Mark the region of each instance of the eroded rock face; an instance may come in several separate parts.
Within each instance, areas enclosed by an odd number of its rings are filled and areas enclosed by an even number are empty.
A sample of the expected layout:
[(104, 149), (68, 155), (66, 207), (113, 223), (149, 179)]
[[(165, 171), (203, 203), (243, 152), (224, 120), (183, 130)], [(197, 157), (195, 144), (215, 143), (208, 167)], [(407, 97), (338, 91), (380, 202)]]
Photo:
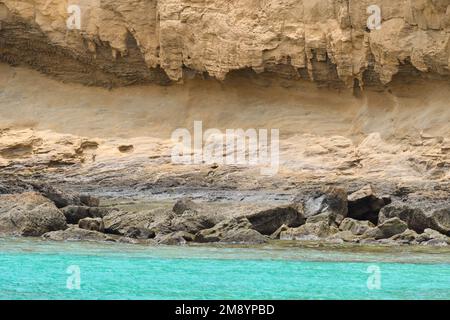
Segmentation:
[(61, 211), (48, 199), (37, 193), (26, 193), (10, 195), (0, 195), (0, 234), (28, 236), (40, 236), (46, 232), (65, 229), (67, 227), (65, 218)]
[[(319, 82), (336, 82), (351, 86), (358, 80), (359, 86), (374, 80), (387, 84), (400, 70), (402, 64), (411, 64), (417, 71), (448, 75), (449, 63), (448, 55), (449, 5), (447, 1), (420, 0), (378, 1), (382, 14), (381, 29), (369, 31), (367, 27), (369, 0), (356, 1), (324, 0), (297, 0), (237, 2), (218, 0), (205, 3), (192, 0), (139, 0), (135, 1), (121, 0), (81, 1), (81, 30), (67, 30), (66, 23), (68, 16), (65, 2), (38, 0), (26, 1), (2, 0), (0, 40), (5, 44), (0, 50), (0, 58), (11, 63), (26, 61), (31, 65), (68, 80), (105, 85), (153, 81), (164, 83), (204, 73), (222, 80), (232, 71), (247, 68), (256, 72), (273, 71), (295, 78), (303, 77)], [(41, 50), (52, 58), (45, 58)]]
[(384, 198), (377, 195), (370, 185), (368, 185), (363, 188), (354, 192), (348, 196), (348, 217), (359, 220), (368, 220), (373, 223), (377, 225), (379, 218), (379, 213), (382, 208), (391, 201), (388, 197)]

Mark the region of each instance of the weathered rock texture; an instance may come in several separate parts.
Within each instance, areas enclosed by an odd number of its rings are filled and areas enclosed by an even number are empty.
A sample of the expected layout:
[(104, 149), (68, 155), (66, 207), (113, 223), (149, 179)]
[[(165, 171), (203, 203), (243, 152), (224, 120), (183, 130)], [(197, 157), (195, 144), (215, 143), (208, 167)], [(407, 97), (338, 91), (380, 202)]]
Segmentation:
[[(449, 74), (449, 51), (450, 5), (448, 0), (267, 0), (263, 1), (197, 0), (81, 0), (77, 1), (33, 0), (22, 1), (0, 0), (0, 59), (15, 64), (24, 62), (42, 71), (67, 80), (100, 85), (119, 85), (152, 81), (166, 83), (205, 74), (223, 80), (231, 71), (249, 69), (258, 72), (274, 72), (290, 78), (307, 78), (314, 81), (351, 86), (390, 82), (393, 76), (401, 71), (427, 73), (444, 76)], [(382, 29), (370, 31), (367, 27), (367, 8), (374, 4), (380, 5), (382, 15)], [(78, 4), (81, 9), (81, 30), (68, 30), (66, 25), (68, 4)]]

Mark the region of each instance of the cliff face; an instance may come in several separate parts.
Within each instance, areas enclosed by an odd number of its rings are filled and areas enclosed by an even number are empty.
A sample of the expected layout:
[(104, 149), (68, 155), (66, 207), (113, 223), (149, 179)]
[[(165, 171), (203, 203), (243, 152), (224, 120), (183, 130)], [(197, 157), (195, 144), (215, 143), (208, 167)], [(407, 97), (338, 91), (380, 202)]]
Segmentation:
[[(81, 0), (77, 1), (41, 0), (0, 0), (0, 59), (11, 64), (24, 63), (65, 80), (97, 85), (122, 85), (147, 82), (167, 83), (197, 76), (211, 76), (223, 81), (231, 71), (252, 70), (257, 73), (272, 72), (291, 79), (304, 78), (318, 82), (350, 87), (359, 85), (388, 84), (398, 72), (419, 73), (448, 77), (450, 62), (450, 0), (248, 0), (244, 1), (224, 0)], [(67, 6), (76, 3), (81, 9), (81, 30), (68, 30), (66, 24), (68, 17)], [(381, 8), (382, 26), (377, 30), (367, 29), (368, 7), (375, 4)]]

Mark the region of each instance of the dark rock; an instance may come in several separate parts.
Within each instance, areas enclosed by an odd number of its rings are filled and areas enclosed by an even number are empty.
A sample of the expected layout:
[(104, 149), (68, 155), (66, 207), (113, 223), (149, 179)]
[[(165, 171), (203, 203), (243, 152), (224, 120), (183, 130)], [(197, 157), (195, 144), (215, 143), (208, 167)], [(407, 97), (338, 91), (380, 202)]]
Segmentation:
[(428, 228), (436, 230), (443, 234), (450, 235), (450, 207), (444, 208), (432, 208), (422, 209), (421, 207), (408, 205), (400, 202), (395, 202), (383, 208), (380, 212), (379, 222), (381, 223), (390, 218), (397, 217), (406, 222), (409, 228), (414, 230), (419, 233), (421, 233)]
[(373, 238), (377, 240), (380, 239), (386, 239), (391, 237), (395, 235), (402, 233), (409, 228), (406, 223), (398, 218), (392, 218), (385, 221), (381, 224), (374, 228), (368, 230), (364, 235), (365, 238)]
[(112, 209), (106, 208), (79, 206), (72, 205), (60, 209), (66, 218), (67, 222), (70, 224), (78, 224), (79, 220), (86, 218), (102, 218), (108, 214)]
[(133, 227), (129, 227), (125, 234), (125, 237), (129, 238), (138, 239), (147, 239), (154, 238), (155, 236), (155, 232), (152, 230), (147, 229), (143, 228)]
[(200, 231), (204, 229), (208, 229), (214, 226), (214, 222), (207, 216), (190, 211), (185, 211), (185, 213), (180, 216), (174, 217), (170, 222), (169, 229), (175, 231), (183, 231), (195, 234)]
[(297, 209), (292, 206), (286, 206), (282, 207), (278, 207), (254, 213), (246, 217), (252, 225), (252, 228), (262, 234), (267, 235), (271, 235), (279, 228), (283, 225), (286, 225), (290, 227), (297, 227), (305, 223), (305, 219), (302, 214), (297, 211)]
[(82, 204), (79, 196), (75, 194), (69, 192), (63, 191), (46, 183), (34, 182), (30, 184), (33, 186), (34, 190), (40, 193), (45, 197), (51, 200), (58, 208), (62, 208), (71, 205), (80, 205)]
[(83, 206), (66, 206), (68, 207), (61, 208), (61, 210), (64, 215), (68, 224), (78, 224), (79, 220), (86, 218), (91, 217), (89, 210), (89, 207)]
[(98, 198), (87, 195), (80, 195), (80, 200), (81, 204), (90, 207), (98, 207), (100, 203), (100, 201)]
[(294, 199), (294, 203), (298, 203), (303, 205), (303, 214), (306, 219), (312, 216), (327, 212), (333, 213), (336, 218), (335, 219), (339, 224), (347, 215), (347, 195), (345, 190), (340, 188), (330, 187), (314, 193), (306, 199), (303, 195), (299, 195)]
[(173, 208), (173, 212), (178, 215), (182, 215), (185, 211), (197, 212), (199, 208), (199, 205), (194, 202), (189, 198), (184, 198), (179, 200), (175, 203), (175, 204)]
[(380, 211), (386, 204), (390, 203), (390, 198), (384, 197), (378, 197), (374, 192), (371, 186), (369, 184), (363, 188), (353, 193), (348, 196), (348, 217), (358, 220), (368, 220), (376, 225), (378, 222), (378, 216)]
[(422, 209), (416, 207), (412, 207), (401, 202), (395, 202), (385, 207), (380, 211), (379, 220), (380, 225), (386, 221), (386, 220), (391, 219), (396, 217), (407, 223), (408, 227), (409, 228), (421, 234), (425, 229), (429, 227), (429, 219)]
[(86, 218), (79, 220), (78, 224), (79, 228), (83, 229), (88, 230), (103, 232), (104, 232), (104, 224), (101, 218)]
[(430, 224), (430, 228), (438, 231), (448, 236), (450, 236), (450, 206), (448, 207), (434, 210), (430, 213), (429, 217)]
[(11, 235), (34, 236), (40, 236), (46, 232), (65, 229), (67, 227), (65, 218), (61, 211), (49, 200), (38, 193), (32, 192), (13, 195), (0, 195), (0, 234)]

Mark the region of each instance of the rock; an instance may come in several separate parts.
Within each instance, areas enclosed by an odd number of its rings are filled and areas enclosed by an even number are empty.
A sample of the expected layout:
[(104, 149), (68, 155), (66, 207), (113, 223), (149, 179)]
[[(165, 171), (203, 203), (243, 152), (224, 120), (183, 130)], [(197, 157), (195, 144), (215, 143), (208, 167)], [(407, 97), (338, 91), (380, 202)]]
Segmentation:
[(197, 233), (195, 237), (195, 241), (204, 243), (207, 242), (228, 242), (251, 243), (262, 243), (267, 241), (267, 238), (255, 230), (252, 229), (252, 225), (247, 218), (241, 217), (237, 218), (233, 218), (220, 222), (213, 227), (209, 229), (202, 230)]
[(147, 239), (154, 238), (155, 236), (155, 232), (152, 230), (150, 230), (145, 228), (133, 227), (129, 227), (125, 234), (125, 237), (135, 239)]
[(352, 234), (357, 235), (361, 235), (365, 233), (368, 230), (375, 227), (376, 226), (369, 221), (363, 221), (357, 220), (350, 218), (345, 218), (341, 223), (339, 227), (339, 230), (344, 231), (350, 231)]
[(40, 236), (46, 232), (65, 229), (67, 227), (65, 218), (61, 211), (49, 200), (38, 193), (33, 192), (10, 195), (0, 195), (0, 234), (9, 235), (36, 236)]
[(348, 196), (348, 217), (358, 220), (368, 220), (376, 225), (378, 222), (378, 216), (381, 209), (390, 202), (390, 198), (386, 197), (378, 197), (374, 192), (371, 186), (369, 184), (363, 188), (353, 193)]
[(118, 234), (122, 235), (126, 234), (127, 230), (132, 227), (149, 229), (154, 231), (154, 227), (156, 224), (155, 219), (163, 216), (165, 221), (169, 221), (173, 215), (172, 210), (167, 208), (157, 208), (150, 210), (135, 212), (128, 212), (119, 210), (110, 212), (110, 213), (103, 217), (103, 220), (105, 228), (105, 232), (114, 234)]
[(162, 236), (158, 235), (155, 239), (159, 244), (172, 245), (183, 245), (187, 243), (188, 242), (194, 241), (195, 236), (194, 235), (187, 232), (182, 231), (178, 231), (173, 233), (161, 235)]
[(140, 239), (127, 237), (123, 236), (125, 237), (121, 237), (116, 241), (118, 242), (128, 244), (140, 244), (151, 245), (155, 245), (158, 243), (153, 239)]
[(377, 240), (380, 239), (386, 239), (391, 237), (395, 235), (403, 233), (408, 227), (406, 223), (398, 218), (392, 218), (385, 221), (381, 224), (374, 228), (368, 230), (363, 236), (366, 238), (373, 238)]
[(271, 236), (270, 234), (270, 239), (279, 239), (281, 234), (281, 232), (289, 230), (289, 227), (285, 225), (283, 225), (275, 231)]
[(347, 195), (345, 190), (340, 188), (328, 187), (319, 192), (316, 192), (305, 201), (303, 194), (298, 196), (294, 199), (294, 203), (299, 203), (303, 204), (303, 208), (304, 210), (303, 214), (305, 218), (307, 218), (323, 213), (328, 212), (332, 213), (336, 217), (335, 219), (339, 224), (347, 215)]
[(100, 203), (100, 201), (98, 198), (90, 196), (91, 195), (80, 195), (80, 200), (81, 204), (90, 207), (98, 207)]
[(324, 222), (331, 226), (332, 225), (336, 225), (336, 216), (334, 213), (330, 212), (324, 212), (307, 218), (306, 223), (312, 224), (313, 223)]
[(388, 220), (396, 217), (407, 223), (408, 227), (409, 228), (417, 232), (422, 233), (429, 225), (429, 219), (422, 209), (412, 207), (401, 202), (395, 202), (385, 207), (380, 211), (379, 218), (379, 223), (381, 224)]
[(279, 228), (283, 225), (286, 225), (290, 227), (297, 227), (305, 223), (305, 219), (302, 214), (297, 211), (297, 209), (292, 206), (284, 206), (261, 211), (251, 214), (246, 217), (252, 225), (252, 228), (262, 234), (267, 235), (271, 235)]
[(223, 238), (219, 241), (223, 243), (238, 244), (262, 244), (267, 242), (267, 238), (263, 235), (257, 231), (252, 229), (236, 229), (238, 230), (233, 230), (225, 234)]
[(200, 206), (194, 202), (189, 198), (184, 198), (179, 200), (175, 203), (175, 204), (173, 208), (173, 212), (178, 215), (182, 215), (185, 211), (197, 212), (198, 211)]
[(95, 231), (104, 232), (104, 224), (101, 218), (86, 218), (79, 220), (78, 226), (82, 229)]
[(444, 240), (436, 239), (431, 239), (431, 240), (421, 243), (421, 245), (436, 246), (448, 246), (449, 244), (449, 242)]
[(292, 228), (286, 231), (281, 232), (280, 239), (283, 240), (314, 240), (331, 236), (339, 231), (336, 227), (331, 226), (326, 222), (322, 221), (315, 223), (308, 223), (301, 226), (297, 228)]
[(341, 231), (334, 234), (328, 237), (327, 240), (341, 239), (342, 241), (347, 242), (357, 242), (359, 241), (359, 237), (355, 234), (352, 232), (348, 230), (344, 231)]
[(170, 222), (169, 229), (175, 231), (183, 231), (195, 234), (201, 230), (210, 228), (214, 226), (214, 222), (205, 215), (201, 214), (188, 210), (180, 216), (175, 216)]
[(86, 218), (101, 218), (107, 215), (112, 209), (106, 208), (79, 206), (71, 205), (60, 209), (66, 218), (66, 219), (69, 224), (78, 224), (79, 220)]
[(450, 235), (450, 208), (427, 209), (425, 213), (425, 209), (415, 206), (407, 205), (400, 202), (395, 202), (383, 208), (380, 212), (379, 222), (381, 223), (390, 218), (397, 217), (406, 222), (409, 228), (419, 233), (423, 233), (425, 229), (430, 228), (438, 231), (446, 235)]
[(97, 231), (89, 230), (82, 229), (76, 226), (72, 226), (64, 230), (54, 231), (45, 233), (42, 237), (47, 240), (62, 241), (114, 241), (114, 239), (102, 233)]
[(36, 182), (31, 183), (31, 184), (35, 190), (40, 193), (45, 197), (51, 200), (58, 208), (62, 208), (71, 205), (82, 205), (80, 198), (78, 195), (69, 192), (63, 191), (46, 183)]
[(450, 238), (443, 234), (435, 230), (429, 229), (425, 229), (423, 233), (418, 235), (415, 240), (419, 243), (427, 242), (431, 240), (434, 240), (446, 242), (450, 244)]
[(431, 212), (429, 216), (429, 222), (430, 228), (436, 230), (445, 235), (450, 236), (450, 207), (445, 207), (447, 208), (437, 209)]
[(89, 207), (83, 206), (66, 206), (68, 207), (61, 208), (61, 210), (65, 217), (67, 222), (70, 224), (78, 224), (79, 220), (86, 218), (91, 217), (90, 213), (89, 212)]
[(395, 235), (390, 238), (391, 239), (395, 241), (404, 241), (408, 243), (411, 243), (417, 240), (418, 235), (414, 230), (408, 229), (402, 233)]

